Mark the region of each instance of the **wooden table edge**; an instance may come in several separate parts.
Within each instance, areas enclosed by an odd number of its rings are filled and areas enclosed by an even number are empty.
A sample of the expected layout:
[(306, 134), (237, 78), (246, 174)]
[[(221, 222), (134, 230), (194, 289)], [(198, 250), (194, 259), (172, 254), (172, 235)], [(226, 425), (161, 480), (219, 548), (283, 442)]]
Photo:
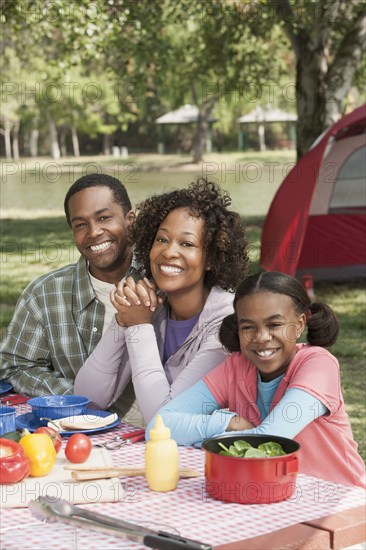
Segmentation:
[(298, 523), (282, 529), (277, 530), (254, 537), (221, 545), (215, 546), (214, 550), (285, 550), (294, 550), (298, 549), (305, 550), (330, 550), (330, 533), (325, 530)]
[(298, 549), (305, 550), (328, 550), (326, 549), (338, 550), (364, 542), (366, 538), (366, 511), (365, 506), (359, 506), (344, 511), (315, 519), (292, 525), (288, 527), (246, 539), (215, 546), (215, 550), (267, 550), (294, 550)]
[(332, 549), (336, 550), (364, 542), (366, 539), (366, 506), (361, 505), (353, 508), (309, 521), (303, 523), (307, 525), (318, 529), (322, 529), (329, 532)]

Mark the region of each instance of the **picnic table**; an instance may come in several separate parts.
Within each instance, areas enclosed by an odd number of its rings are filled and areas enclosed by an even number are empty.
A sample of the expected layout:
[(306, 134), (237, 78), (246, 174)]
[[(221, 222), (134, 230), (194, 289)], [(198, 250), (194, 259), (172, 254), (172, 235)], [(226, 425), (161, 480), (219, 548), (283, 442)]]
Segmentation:
[[(290, 499), (279, 503), (243, 505), (215, 500), (206, 494), (204, 472), (204, 451), (191, 447), (179, 447), (180, 467), (198, 470), (203, 476), (189, 479), (181, 479), (176, 490), (166, 493), (151, 492), (143, 476), (131, 478), (114, 478), (113, 481), (123, 487), (122, 497), (116, 502), (96, 502), (79, 505), (87, 509), (157, 530), (169, 531), (211, 545), (215, 550), (280, 549), (341, 549), (365, 541), (365, 499), (366, 493), (363, 489), (329, 482), (302, 474), (298, 475), (295, 492)], [(30, 549), (76, 550), (111, 549), (134, 550), (145, 548), (141, 544), (59, 523), (53, 524), (41, 522), (32, 515), (27, 507), (19, 508), (3, 508), (1, 512), (0, 535), (0, 547), (7, 550)], [(110, 452), (114, 466), (133, 467), (144, 464), (145, 442), (138, 442)], [(99, 432), (91, 436), (92, 443), (102, 443), (116, 437), (137, 429), (121, 424), (112, 430)], [(30, 411), (28, 404), (18, 404), (17, 415)]]

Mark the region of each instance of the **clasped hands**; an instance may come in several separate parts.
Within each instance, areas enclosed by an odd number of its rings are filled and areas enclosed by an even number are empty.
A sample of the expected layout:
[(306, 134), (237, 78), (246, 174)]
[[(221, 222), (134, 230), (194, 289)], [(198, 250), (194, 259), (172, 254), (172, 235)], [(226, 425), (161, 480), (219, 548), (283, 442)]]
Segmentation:
[(158, 305), (162, 302), (162, 297), (158, 296), (155, 284), (150, 281), (145, 277), (136, 282), (133, 277), (129, 277), (121, 281), (116, 285), (116, 289), (111, 292), (110, 296), (111, 302), (117, 311), (116, 316), (116, 320), (119, 325), (126, 327), (146, 323), (151, 323), (153, 313)]

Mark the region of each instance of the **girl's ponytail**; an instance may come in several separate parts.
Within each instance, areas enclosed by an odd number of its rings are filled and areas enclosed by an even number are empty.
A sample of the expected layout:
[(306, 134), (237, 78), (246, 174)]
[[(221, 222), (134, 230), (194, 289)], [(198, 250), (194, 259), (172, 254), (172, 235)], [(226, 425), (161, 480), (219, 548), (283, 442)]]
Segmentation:
[(219, 332), (219, 339), (224, 348), (231, 353), (234, 352), (240, 351), (240, 344), (238, 332), (238, 327), (236, 313), (232, 313), (234, 314), (229, 315), (223, 319)]
[(309, 307), (311, 315), (308, 316), (307, 321), (307, 340), (310, 345), (315, 345), (323, 347), (330, 347), (336, 342), (339, 330), (339, 322), (332, 309), (326, 304), (318, 302), (314, 302)]

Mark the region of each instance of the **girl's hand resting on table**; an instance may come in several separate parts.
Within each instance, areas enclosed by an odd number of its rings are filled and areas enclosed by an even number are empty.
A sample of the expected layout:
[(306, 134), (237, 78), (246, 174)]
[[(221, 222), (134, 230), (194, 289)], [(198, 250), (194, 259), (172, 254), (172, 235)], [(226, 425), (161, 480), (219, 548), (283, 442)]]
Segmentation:
[(255, 426), (247, 420), (245, 418), (237, 416), (233, 416), (230, 421), (226, 429), (227, 432), (232, 431), (240, 431), (254, 428)]

